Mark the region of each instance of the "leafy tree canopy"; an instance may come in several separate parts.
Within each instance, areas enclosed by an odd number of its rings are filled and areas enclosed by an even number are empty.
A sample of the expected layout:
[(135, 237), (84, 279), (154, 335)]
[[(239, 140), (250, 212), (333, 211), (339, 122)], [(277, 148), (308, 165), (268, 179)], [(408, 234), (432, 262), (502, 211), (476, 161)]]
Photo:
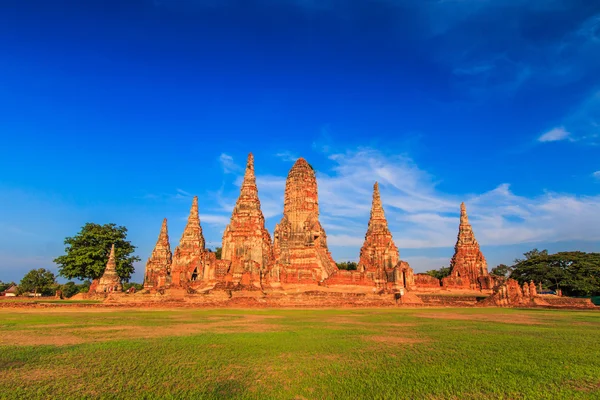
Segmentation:
[(4, 282), (0, 281), (0, 292), (2, 292), (6, 290), (16, 284), (13, 282)]
[(425, 272), (425, 274), (429, 275), (441, 280), (442, 279), (450, 275), (451, 271), (451, 267), (444, 267), (444, 266), (437, 270), (430, 270)]
[(578, 251), (549, 254), (546, 250), (539, 252), (535, 249), (536, 253), (529, 252), (524, 254), (526, 258), (516, 263), (512, 268), (511, 278), (515, 279), (521, 284), (532, 280), (537, 283), (541, 282), (543, 286), (553, 290), (560, 289), (565, 295), (578, 296), (586, 296), (600, 294), (600, 253), (587, 253)]
[(340, 262), (336, 264), (339, 270), (357, 270), (358, 266), (359, 265), (355, 262)]
[(216, 247), (215, 251), (216, 255), (216, 259), (220, 260), (222, 256), (222, 247)]
[(19, 289), (22, 293), (29, 292), (45, 294), (49, 295), (53, 293), (53, 288), (55, 284), (55, 275), (50, 271), (43, 268), (38, 269), (34, 269), (28, 272), (22, 279), (19, 285)]
[(499, 265), (493, 268), (490, 272), (491, 275), (494, 275), (500, 277), (509, 277), (511, 273), (512, 269), (512, 268), (504, 264), (499, 264)]
[(67, 237), (64, 242), (66, 254), (56, 258), (54, 262), (59, 265), (59, 275), (69, 279), (77, 278), (82, 280), (89, 279), (93, 280), (102, 276), (106, 265), (112, 244), (115, 244), (116, 271), (121, 278), (127, 282), (134, 271), (133, 263), (141, 259), (133, 254), (136, 248), (127, 240), (127, 228), (112, 223), (103, 225), (92, 223), (86, 223), (75, 237)]

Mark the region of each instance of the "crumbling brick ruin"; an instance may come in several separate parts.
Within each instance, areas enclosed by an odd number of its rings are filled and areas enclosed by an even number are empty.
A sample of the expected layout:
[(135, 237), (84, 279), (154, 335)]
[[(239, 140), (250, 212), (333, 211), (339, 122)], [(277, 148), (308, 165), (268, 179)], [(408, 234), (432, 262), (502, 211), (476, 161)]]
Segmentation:
[(122, 286), (121, 279), (118, 275), (116, 269), (115, 251), (115, 247), (113, 243), (110, 252), (108, 261), (104, 272), (102, 276), (93, 287), (89, 287), (91, 292), (99, 293), (103, 293), (118, 292), (122, 291)]
[(455, 252), (450, 263), (451, 271), (450, 276), (443, 279), (443, 283), (444, 287), (449, 288), (478, 290), (483, 289), (492, 289), (493, 285), (493, 280), (489, 275), (486, 261), (475, 238), (471, 225), (469, 222), (465, 204), (461, 202), (459, 230), (455, 247)]
[(274, 282), (316, 284), (323, 281), (338, 269), (328, 249), (325, 231), (319, 221), (319, 212), (317, 182), (315, 172), (305, 159), (299, 158), (289, 172), (285, 188), (283, 217), (274, 230), (274, 266), (270, 275), (270, 280)]

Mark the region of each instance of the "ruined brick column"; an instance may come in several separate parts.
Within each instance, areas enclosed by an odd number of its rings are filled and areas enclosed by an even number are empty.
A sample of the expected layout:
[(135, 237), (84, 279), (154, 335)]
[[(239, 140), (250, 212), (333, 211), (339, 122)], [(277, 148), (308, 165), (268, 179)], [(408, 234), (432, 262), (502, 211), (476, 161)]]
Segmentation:
[(167, 222), (166, 217), (163, 221), (158, 239), (154, 249), (146, 264), (144, 284), (144, 288), (149, 289), (156, 289), (165, 287), (169, 284), (172, 259), (172, 254), (169, 241)]
[(179, 243), (174, 252), (171, 270), (171, 287), (182, 287), (186, 286), (191, 282), (201, 279), (204, 267), (203, 258), (205, 251), (205, 242), (200, 224), (198, 205), (198, 199), (195, 195), (186, 226)]
[(231, 264), (229, 272), (232, 276), (233, 282), (238, 284), (242, 279), (242, 274), (247, 273), (251, 274), (248, 278), (252, 283), (260, 285), (261, 276), (269, 270), (272, 264), (273, 257), (270, 234), (265, 227), (265, 220), (261, 208), (254, 170), (254, 159), (251, 152), (248, 156), (245, 173), (241, 188), (239, 197), (233, 210), (230, 222), (224, 232), (222, 242), (222, 260), (230, 260)]
[(99, 280), (97, 285), (95, 289), (96, 293), (101, 293), (118, 292), (122, 291), (121, 278), (117, 275), (116, 269), (115, 248), (113, 243), (111, 248), (108, 261), (104, 272), (102, 276)]
[(276, 281), (280, 278), (283, 282), (294, 283), (319, 283), (338, 269), (327, 247), (326, 234), (319, 221), (318, 193), (315, 172), (312, 167), (303, 158), (299, 158), (291, 169), (287, 177), (284, 198), (284, 209), (283, 216), (279, 224), (274, 229), (274, 249), (275, 265), (271, 273), (271, 278)]
[(486, 261), (475, 238), (472, 228), (469, 222), (465, 204), (461, 202), (461, 207), (459, 231), (455, 248), (455, 252), (450, 262), (451, 272), (450, 276), (444, 279), (444, 286), (451, 287), (461, 287), (475, 289), (492, 289), (493, 283), (489, 276)]

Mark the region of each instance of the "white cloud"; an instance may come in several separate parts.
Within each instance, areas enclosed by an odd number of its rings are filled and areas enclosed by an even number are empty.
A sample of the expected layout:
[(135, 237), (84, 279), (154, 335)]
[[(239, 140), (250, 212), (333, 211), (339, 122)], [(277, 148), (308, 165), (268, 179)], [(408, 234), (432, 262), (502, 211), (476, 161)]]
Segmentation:
[(600, 179), (600, 171), (594, 171), (596, 172), (592, 173), (592, 176), (597, 179)]
[(239, 172), (243, 169), (240, 167), (234, 162), (233, 157), (225, 153), (223, 153), (219, 156), (219, 160), (223, 169), (223, 170), (226, 174)]
[(282, 152), (276, 153), (275, 156), (283, 161), (288, 162), (295, 162), (299, 157), (295, 154), (289, 151), (284, 151)]
[[(379, 181), (382, 200), (389, 225), (397, 245), (401, 249), (450, 248), (455, 244), (459, 221), (459, 207), (461, 200), (466, 202), (470, 220), (477, 238), (482, 245), (497, 246), (527, 243), (570, 241), (600, 241), (600, 195), (586, 196), (548, 192), (535, 197), (520, 196), (512, 192), (509, 184), (503, 183), (486, 192), (460, 196), (442, 192), (437, 187), (435, 179), (406, 156), (388, 156), (369, 148), (355, 150), (328, 156), (334, 164), (331, 169), (317, 172), (321, 221), (328, 235), (328, 242), (335, 258), (338, 253), (348, 256), (353, 253), (357, 257), (365, 235), (371, 206), (373, 182)], [(285, 176), (259, 175), (257, 181), (262, 208), (271, 230), (282, 214)], [(212, 215), (203, 215), (202, 221), (226, 227), (239, 192), (232, 192), (226, 195), (219, 192), (217, 201), (219, 205)]]
[(570, 139), (570, 134), (563, 126), (554, 128), (547, 132), (541, 135), (538, 139), (538, 141), (543, 142), (549, 142), (560, 141)]

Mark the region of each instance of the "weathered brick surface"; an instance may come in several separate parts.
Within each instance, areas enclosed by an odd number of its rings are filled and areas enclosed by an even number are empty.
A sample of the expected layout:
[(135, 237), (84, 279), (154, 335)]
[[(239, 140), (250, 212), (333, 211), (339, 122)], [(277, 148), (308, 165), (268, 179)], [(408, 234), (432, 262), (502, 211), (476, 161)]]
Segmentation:
[(445, 288), (472, 289), (491, 289), (493, 285), (493, 281), (489, 276), (486, 261), (475, 238), (472, 228), (469, 222), (465, 204), (461, 202), (461, 207), (459, 231), (455, 248), (455, 252), (450, 262), (451, 272), (450, 276), (443, 279), (443, 284)]
[(170, 276), (172, 260), (172, 254), (169, 240), (167, 224), (167, 220), (166, 217), (163, 221), (157, 242), (150, 257), (146, 263), (144, 283), (144, 288), (149, 289), (157, 289), (167, 287), (170, 283)]
[(108, 261), (104, 272), (102, 276), (98, 281), (97, 285), (94, 289), (94, 292), (98, 293), (102, 293), (117, 292), (122, 291), (122, 287), (121, 280), (116, 271), (115, 249), (114, 244), (111, 247)]
[(243, 273), (251, 274), (245, 278), (249, 283), (259, 286), (261, 285), (261, 276), (269, 271), (273, 263), (273, 255), (270, 235), (265, 226), (265, 219), (261, 210), (254, 170), (254, 162), (253, 155), (249, 154), (239, 197), (233, 210), (230, 222), (223, 233), (222, 246), (222, 259), (230, 261), (230, 271), (233, 283), (241, 283)]
[(279, 224), (275, 226), (273, 251), (275, 262), (269, 276), (270, 282), (301, 283), (311, 283), (315, 284), (321, 282), (337, 270), (327, 246), (326, 234), (319, 221), (318, 193), (315, 173), (312, 167), (301, 157), (296, 162), (289, 172), (286, 182), (284, 197), (284, 207), (283, 216)]
[(193, 201), (188, 220), (178, 246), (176, 248), (173, 257), (171, 271), (171, 287), (187, 287), (191, 282), (202, 278), (204, 273), (205, 259), (205, 242), (200, 224), (198, 205), (198, 199), (195, 195)]

